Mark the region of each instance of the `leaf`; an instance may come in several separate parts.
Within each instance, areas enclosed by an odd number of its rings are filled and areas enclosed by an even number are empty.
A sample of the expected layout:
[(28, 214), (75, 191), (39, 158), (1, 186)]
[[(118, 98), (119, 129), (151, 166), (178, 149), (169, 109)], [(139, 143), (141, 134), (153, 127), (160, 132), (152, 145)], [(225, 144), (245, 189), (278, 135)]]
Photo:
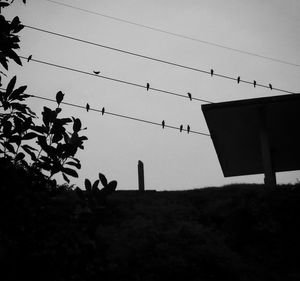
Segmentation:
[(19, 146), (21, 143), (21, 137), (18, 135), (13, 135), (9, 140), (10, 143), (15, 143)]
[(56, 95), (56, 99), (58, 106), (59, 106), (62, 101), (64, 97), (64, 95), (60, 90)]
[(85, 136), (82, 136), (78, 138), (82, 141), (87, 140), (89, 139)]
[(39, 126), (35, 125), (37, 126), (32, 126), (31, 129), (32, 130), (39, 133), (43, 134), (47, 132), (47, 130), (45, 126)]
[(19, 25), (20, 25), (20, 21), (18, 16), (16, 16), (16, 18), (15, 16), (11, 22), (11, 27), (14, 32), (16, 32), (15, 29), (16, 31)]
[(56, 108), (55, 110), (58, 115), (62, 110), (61, 108)]
[(7, 55), (12, 59), (18, 64), (22, 66), (22, 63), (18, 55), (11, 49), (10, 49)]
[(51, 112), (53, 111), (49, 108), (44, 106), (42, 114), (43, 118), (43, 121), (47, 129), (49, 129), (49, 125), (51, 117)]
[(8, 97), (10, 101), (11, 100), (23, 100), (22, 97), (19, 96), (23, 93), (24, 93), (25, 89), (26, 91), (27, 86), (22, 86), (13, 91), (11, 95)]
[(100, 173), (99, 174), (99, 178), (101, 182), (104, 187), (107, 186), (107, 180), (105, 176), (106, 175), (104, 175)]
[(20, 152), (16, 155), (16, 156), (14, 160), (16, 161), (16, 162), (24, 159), (25, 155), (24, 153)]
[(91, 183), (89, 179), (85, 179), (85, 183), (84, 181), (85, 185), (86, 192), (87, 191), (90, 193), (92, 191), (92, 187)]
[(7, 65), (8, 60), (4, 57), (1, 57), (0, 55), (0, 62), (5, 69), (8, 70), (8, 63)]
[(5, 136), (6, 137), (7, 137), (11, 134), (12, 128), (12, 123), (10, 121), (6, 121), (3, 125), (3, 132)]
[(98, 188), (99, 180), (96, 180), (93, 185), (92, 187), (92, 191), (94, 192), (98, 190)]
[(117, 185), (117, 181), (113, 180), (115, 181), (112, 181), (102, 189), (101, 188), (101, 193), (106, 195), (110, 194), (116, 190)]
[(77, 172), (75, 170), (68, 168), (63, 167), (62, 170), (62, 172), (73, 177), (76, 177), (77, 179), (78, 175)]
[(109, 187), (111, 191), (115, 191), (117, 186), (117, 182), (118, 181), (114, 180), (112, 181), (108, 184), (108, 188)]
[(5, 143), (2, 145), (6, 148), (7, 148), (8, 151), (14, 154), (15, 154), (15, 150), (13, 146), (9, 143)]
[(26, 150), (31, 151), (38, 151), (38, 150), (26, 144), (21, 146), (23, 147), (22, 148), (26, 151)]
[(73, 126), (73, 131), (75, 132), (79, 132), (81, 128), (82, 124), (81, 126), (81, 122), (79, 118), (73, 118), (73, 123), (74, 121)]
[(9, 3), (1, 2), (0, 3), (0, 8), (6, 7), (10, 5)]
[(20, 24), (14, 29), (14, 33), (17, 33), (24, 28), (24, 25)]
[(18, 33), (21, 29), (25, 28), (24, 27), (21, 23), (18, 16), (17, 16), (12, 20), (11, 25), (11, 27), (13, 31), (13, 33)]
[(79, 163), (69, 161), (67, 162), (66, 163), (66, 164), (76, 167), (78, 169), (82, 168), (81, 167), (81, 164)]
[(55, 133), (52, 139), (53, 144), (54, 143), (58, 143), (63, 137), (64, 136), (60, 133)]
[(7, 86), (6, 91), (6, 98), (11, 95), (12, 92), (14, 88), (16, 81), (16, 76), (14, 76), (10, 81)]
[(23, 140), (29, 140), (34, 138), (39, 137), (39, 135), (33, 132), (31, 132), (27, 133), (27, 134), (23, 136)]
[(23, 104), (15, 102), (16, 103), (11, 103), (10, 106), (11, 104), (12, 108), (17, 110), (23, 113), (23, 114), (27, 114), (27, 110), (26, 112), (27, 106), (24, 104)]
[(62, 174), (65, 181), (69, 183), (70, 183), (70, 181), (68, 177), (63, 173), (64, 174)]

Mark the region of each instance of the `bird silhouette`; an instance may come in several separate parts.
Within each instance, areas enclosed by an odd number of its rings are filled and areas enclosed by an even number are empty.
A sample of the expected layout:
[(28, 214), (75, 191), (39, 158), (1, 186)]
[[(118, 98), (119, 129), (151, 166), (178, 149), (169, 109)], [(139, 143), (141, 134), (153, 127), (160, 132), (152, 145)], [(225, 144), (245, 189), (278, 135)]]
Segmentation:
[(273, 89), (272, 84), (269, 84), (269, 88), (272, 90)]
[(210, 71), (211, 77), (214, 75), (214, 70), (212, 68)]
[(192, 101), (192, 97), (191, 93), (187, 92), (189, 93), (187, 93), (190, 100), (191, 101)]
[(191, 132), (190, 131), (190, 127), (191, 126), (187, 125), (187, 133)]
[(90, 107), (88, 103), (87, 102), (86, 107), (87, 113), (89, 111)]
[(93, 71), (93, 73), (97, 75), (100, 74), (100, 71)]
[(165, 121), (163, 119), (162, 123), (162, 127), (164, 130), (165, 125)]
[(28, 62), (32, 59), (32, 55), (29, 55), (27, 59), (27, 63)]
[(148, 89), (149, 91), (150, 85), (148, 82), (146, 86), (148, 92)]
[(105, 111), (105, 107), (103, 107), (101, 113), (102, 111), (102, 115), (104, 115)]
[(180, 131), (181, 133), (183, 129), (183, 125), (180, 125)]
[(254, 87), (256, 87), (256, 80), (254, 80), (253, 83)]
[(238, 76), (237, 79), (237, 83), (240, 83), (240, 76)]

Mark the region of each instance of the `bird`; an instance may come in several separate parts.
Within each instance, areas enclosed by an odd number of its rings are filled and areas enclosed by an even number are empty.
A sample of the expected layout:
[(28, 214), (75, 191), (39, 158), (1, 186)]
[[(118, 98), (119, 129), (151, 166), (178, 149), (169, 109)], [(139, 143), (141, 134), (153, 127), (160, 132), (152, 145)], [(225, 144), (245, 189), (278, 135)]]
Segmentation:
[(210, 70), (211, 78), (213, 76), (214, 72), (214, 70), (212, 69)]
[(189, 93), (187, 93), (190, 100), (191, 101), (192, 101), (192, 97), (191, 93), (187, 92)]
[(97, 75), (100, 74), (100, 71), (93, 71), (93, 73)]
[(254, 80), (253, 83), (254, 87), (256, 87), (256, 80)]
[(101, 113), (102, 111), (102, 115), (104, 115), (105, 111), (105, 107), (103, 107)]
[(272, 90), (273, 89), (272, 84), (269, 83), (269, 88)]
[(89, 111), (90, 107), (90, 106), (87, 102), (86, 107), (87, 113)]
[(183, 129), (183, 125), (180, 125), (180, 131), (181, 133)]
[(164, 130), (165, 125), (165, 121), (163, 119), (162, 123), (162, 127)]
[(187, 133), (191, 132), (190, 131), (190, 127), (191, 126), (187, 125)]
[(238, 76), (237, 79), (237, 83), (240, 83), (240, 76)]
[(150, 86), (150, 84), (148, 83), (146, 84), (147, 92), (149, 90)]
[(29, 55), (27, 59), (27, 63), (28, 62), (32, 59), (32, 55)]

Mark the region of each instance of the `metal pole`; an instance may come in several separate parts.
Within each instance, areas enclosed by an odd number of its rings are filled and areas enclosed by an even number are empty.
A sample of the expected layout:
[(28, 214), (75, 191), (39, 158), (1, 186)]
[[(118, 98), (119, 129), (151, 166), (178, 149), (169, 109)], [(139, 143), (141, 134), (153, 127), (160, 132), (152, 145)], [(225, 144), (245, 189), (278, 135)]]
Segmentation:
[(144, 167), (143, 162), (139, 160), (138, 163), (138, 174), (139, 190), (140, 192), (144, 192), (145, 191), (144, 178)]
[(264, 170), (265, 178), (265, 185), (269, 186), (270, 187), (276, 187), (276, 176), (273, 165), (272, 160), (272, 153), (270, 145), (266, 122), (265, 109), (262, 108), (260, 111), (260, 140), (261, 148), (262, 162)]

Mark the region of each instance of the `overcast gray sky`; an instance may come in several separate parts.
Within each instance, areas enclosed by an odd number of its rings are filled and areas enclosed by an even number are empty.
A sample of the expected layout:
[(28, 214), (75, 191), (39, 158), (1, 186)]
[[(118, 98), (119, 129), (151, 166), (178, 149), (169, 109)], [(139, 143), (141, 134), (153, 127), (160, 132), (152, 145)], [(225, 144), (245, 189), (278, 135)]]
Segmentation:
[[(263, 175), (224, 178), (210, 137), (187, 133), (110, 116), (63, 106), (64, 115), (78, 116), (89, 129), (85, 132), (89, 139), (78, 156), (82, 163), (79, 179), (72, 182), (83, 187), (84, 178), (96, 179), (99, 171), (109, 178), (118, 180), (120, 189), (137, 189), (137, 160), (144, 161), (146, 189), (170, 190), (217, 186), (235, 182), (263, 182)], [(175, 0), (94, 0), (86, 1), (56, 0), (61, 3), (202, 40), (270, 57), (300, 65), (300, 0), (187, 0), (183, 1)], [(102, 44), (209, 71), (212, 67), (216, 73), (236, 77), (240, 75), (242, 79), (264, 84), (272, 83), (274, 87), (296, 92), (300, 91), (300, 67), (264, 59), (155, 31), (42, 0), (28, 0), (27, 6), (17, 2), (2, 12), (9, 18), (18, 15), (24, 24)], [(19, 54), (26, 56), (32, 54), (33, 58), (90, 72), (100, 70), (102, 75), (145, 85), (148, 81), (152, 87), (182, 94), (189, 92), (197, 98), (218, 102), (283, 94), (278, 92), (232, 81), (185, 69), (178, 68), (96, 47), (25, 28), (21, 33), (21, 48)], [(201, 109), (201, 103), (136, 87), (31, 62), (22, 67), (10, 66), (10, 76), (17, 74), (19, 85), (28, 84), (28, 93), (54, 98), (57, 91), (62, 90), (65, 94), (65, 101), (83, 105), (88, 102), (92, 108), (105, 108), (109, 111), (157, 122), (165, 121), (167, 125), (177, 126), (190, 124), (192, 130), (209, 133)], [(300, 176), (299, 171), (276, 174), (279, 183), (295, 182)], [(54, 104), (30, 98), (30, 107), (40, 113), (43, 106), (54, 106)]]

